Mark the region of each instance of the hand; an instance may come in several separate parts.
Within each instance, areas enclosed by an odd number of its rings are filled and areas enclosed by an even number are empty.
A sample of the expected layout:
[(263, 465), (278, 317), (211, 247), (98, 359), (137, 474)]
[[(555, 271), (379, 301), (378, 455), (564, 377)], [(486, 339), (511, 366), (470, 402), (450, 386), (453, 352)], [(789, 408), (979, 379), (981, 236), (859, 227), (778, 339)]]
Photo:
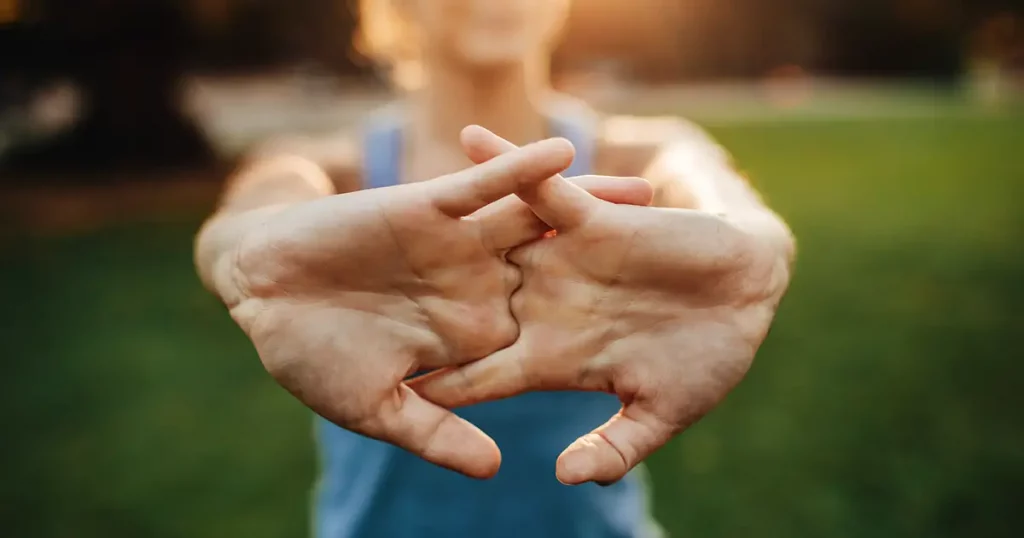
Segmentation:
[[(547, 229), (524, 204), (510, 194), (566, 169), (574, 154), (570, 143), (556, 139), (534, 144), (456, 174), (426, 182), (333, 196), (291, 207), (275, 215), (241, 241), (233, 270), (236, 277), (232, 315), (252, 340), (265, 367), (279, 383), (317, 413), (344, 428), (406, 448), (432, 462), (478, 477), (491, 476), (500, 464), (500, 455), (490, 438), (457, 416), (420, 398), (401, 382), (415, 370), (454, 365), (477, 359), (514, 342), (519, 330), (508, 309), (509, 296), (520, 283), (520, 271), (502, 259), (506, 249), (538, 237)], [(648, 203), (652, 194), (649, 184), (593, 177), (581, 181), (597, 194), (626, 203)]]
[[(507, 258), (523, 269), (523, 285), (511, 298), (512, 311), (521, 326), (517, 343), (482, 360), (454, 369), (442, 370), (416, 380), (411, 387), (430, 401), (448, 407), (456, 407), (537, 390), (605, 391), (618, 395), (625, 406), (619, 414), (566, 449), (556, 463), (557, 478), (567, 484), (614, 482), (671, 438), (706, 414), (743, 378), (767, 332), (788, 281), (788, 260), (758, 237), (717, 216), (695, 211), (613, 205), (597, 199), (557, 176), (538, 184), (532, 184), (518, 194), (540, 218), (555, 228), (558, 234), (513, 250)], [(516, 148), (480, 127), (464, 134), (467, 153), (477, 163)]]

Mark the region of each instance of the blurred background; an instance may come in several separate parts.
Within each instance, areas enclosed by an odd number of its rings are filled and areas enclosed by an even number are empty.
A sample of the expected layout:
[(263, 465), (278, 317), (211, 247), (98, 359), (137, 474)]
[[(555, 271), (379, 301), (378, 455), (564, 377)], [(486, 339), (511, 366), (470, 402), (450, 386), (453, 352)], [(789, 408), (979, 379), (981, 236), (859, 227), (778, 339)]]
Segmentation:
[[(794, 229), (802, 250), (791, 292), (750, 376), (721, 408), (652, 458), (656, 514), (672, 536), (1024, 537), (1024, 387), (1024, 2), (1014, 0), (578, 0), (553, 71), (559, 86), (610, 112), (684, 115), (710, 129)], [(306, 535), (315, 465), (310, 414), (265, 375), (253, 350), (216, 301), (203, 292), (191, 266), (191, 239), (234, 163), (253, 143), (283, 133), (327, 133), (340, 130), (389, 97), (371, 64), (352, 52), (352, 7), (343, 0), (0, 0), (0, 342), (4, 343), (0, 397), (0, 535), (16, 537), (273, 537)]]

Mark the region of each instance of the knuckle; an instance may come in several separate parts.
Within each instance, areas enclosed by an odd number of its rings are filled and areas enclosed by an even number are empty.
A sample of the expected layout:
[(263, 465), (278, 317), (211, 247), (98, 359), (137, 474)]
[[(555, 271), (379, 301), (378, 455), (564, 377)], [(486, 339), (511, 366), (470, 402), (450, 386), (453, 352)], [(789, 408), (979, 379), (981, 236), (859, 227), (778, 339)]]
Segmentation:
[(527, 313), (528, 299), (528, 294), (519, 290), (511, 295), (509, 302), (510, 310), (515, 318), (520, 319)]
[(534, 259), (538, 247), (543, 241), (537, 241), (514, 249), (508, 252), (506, 256), (506, 260), (518, 267), (527, 267), (531, 265)]
[(523, 281), (522, 271), (517, 267), (507, 263), (503, 269), (505, 282), (506, 282), (507, 296), (512, 297), (521, 286)]

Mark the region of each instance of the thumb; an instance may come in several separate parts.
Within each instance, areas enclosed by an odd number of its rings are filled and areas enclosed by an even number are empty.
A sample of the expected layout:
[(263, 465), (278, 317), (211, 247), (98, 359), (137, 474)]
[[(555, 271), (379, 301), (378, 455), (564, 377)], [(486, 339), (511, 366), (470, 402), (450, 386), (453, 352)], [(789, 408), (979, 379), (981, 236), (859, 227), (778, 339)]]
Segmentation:
[(490, 478), (497, 473), (501, 463), (501, 454), (495, 442), (478, 428), (455, 414), (428, 401), (403, 384), (397, 390), (394, 400), (397, 406), (390, 406), (374, 421), (372, 426), (361, 432), (366, 435), (401, 447), (436, 465), (476, 478)]
[(407, 382), (414, 391), (431, 402), (446, 408), (455, 408), (505, 398), (536, 389), (530, 378), (536, 377), (527, 374), (530, 364), (526, 362), (522, 352), (523, 346), (517, 343), (480, 360), (457, 367), (436, 371)]
[[(523, 183), (516, 193), (540, 219), (557, 230), (564, 230), (578, 226), (587, 220), (594, 211), (600, 206), (601, 202), (579, 187), (570, 183), (560, 175), (553, 174), (545, 181), (527, 184)], [(461, 139), (465, 153), (474, 162), (483, 163), (517, 150), (517, 146), (482, 127), (473, 125), (462, 130)]]
[(650, 411), (646, 410), (638, 403), (632, 403), (603, 425), (573, 442), (558, 458), (556, 466), (556, 476), (560, 482), (570, 485), (576, 485), (591, 481), (599, 483), (612, 483), (621, 479), (633, 468), (670, 440), (677, 430)]

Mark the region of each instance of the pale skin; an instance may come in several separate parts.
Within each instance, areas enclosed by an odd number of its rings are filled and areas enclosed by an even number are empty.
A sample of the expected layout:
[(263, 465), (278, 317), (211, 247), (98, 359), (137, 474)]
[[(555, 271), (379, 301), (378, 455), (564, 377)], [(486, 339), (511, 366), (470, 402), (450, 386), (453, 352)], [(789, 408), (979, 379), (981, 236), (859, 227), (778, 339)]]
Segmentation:
[[(471, 424), (415, 394), (401, 381), (412, 372), (468, 363), (514, 343), (519, 329), (509, 310), (509, 298), (520, 282), (521, 272), (503, 259), (506, 250), (540, 237), (547, 229), (513, 193), (567, 168), (573, 157), (573, 146), (563, 139), (548, 139), (455, 174), (408, 185), (336, 195), (316, 196), (316, 189), (330, 185), (312, 164), (298, 159), (279, 159), (247, 171), (251, 186), (239, 186), (220, 213), (208, 222), (197, 241), (197, 264), (207, 286), (224, 299), (232, 315), (253, 342), (267, 371), (283, 386), (314, 411), (343, 427), (402, 447), (434, 463), (476, 477), (492, 476), (500, 464), (500, 452), (491, 440)], [(576, 179), (578, 184), (602, 196), (624, 203), (648, 204), (652, 193), (646, 181), (591, 176)], [(286, 197), (270, 192), (294, 182), (293, 196)], [(281, 205), (263, 205), (253, 200), (287, 200)]]
[[(568, 484), (617, 479), (716, 405), (746, 374), (788, 283), (793, 244), (787, 228), (732, 169), (725, 155), (699, 131), (680, 121), (627, 118), (602, 119), (594, 168), (601, 175), (574, 179), (578, 188), (557, 175), (569, 165), (573, 148), (559, 139), (524, 145), (546, 137), (547, 88), (536, 62), (547, 53), (545, 35), (503, 40), (511, 49), (476, 47), (472, 31), (456, 40), (444, 25), (459, 21), (464, 0), (406, 0), (411, 17), (428, 28), (422, 61), (428, 84), (404, 101), (405, 149), (402, 186), (363, 192), (357, 133), (344, 133), (329, 140), (282, 144), (259, 154), (231, 180), (221, 208), (196, 239), (196, 265), (207, 286), (223, 299), (251, 339), (269, 373), (310, 408), (343, 427), (398, 445), (436, 463), (474, 477), (491, 477), (500, 465), (500, 451), (483, 433), (444, 409), (533, 390), (608, 390), (624, 400), (624, 412), (568, 448), (556, 464), (557, 477)], [(409, 385), (402, 378), (421, 367), (443, 369)], [(559, 3), (526, 0), (508, 3), (540, 10)], [(552, 227), (558, 235), (534, 241)]]

